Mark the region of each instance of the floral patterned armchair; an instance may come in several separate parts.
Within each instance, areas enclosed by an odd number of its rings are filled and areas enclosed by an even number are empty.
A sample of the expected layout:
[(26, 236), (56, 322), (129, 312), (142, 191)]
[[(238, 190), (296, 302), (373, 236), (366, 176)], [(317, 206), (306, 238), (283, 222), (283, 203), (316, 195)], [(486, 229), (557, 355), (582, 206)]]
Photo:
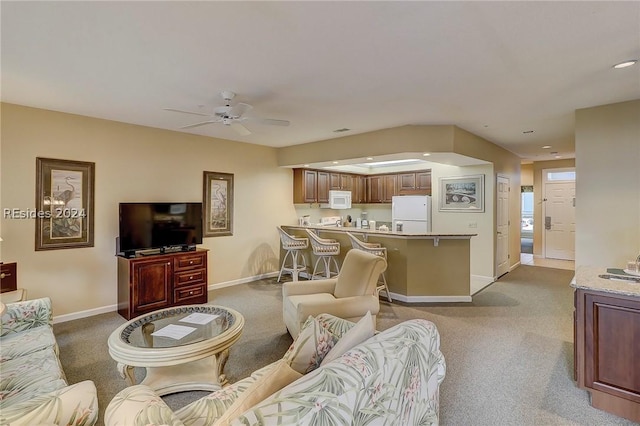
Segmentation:
[[(444, 358), (439, 348), (440, 338), (436, 325), (426, 320), (416, 319), (404, 322), (377, 334), (333, 360), (306, 374), (245, 411), (239, 417), (223, 420), (225, 412), (253, 383), (272, 369), (275, 363), (262, 368), (249, 377), (212, 393), (174, 412), (148, 387), (139, 385), (127, 388), (114, 397), (106, 410), (105, 419), (106, 425), (136, 425), (163, 424), (175, 426), (240, 425), (315, 425), (346, 424), (407, 425), (437, 425), (439, 421), (439, 386), (445, 377), (446, 367)], [(339, 338), (353, 327), (354, 323), (325, 314), (316, 317), (319, 323)]]

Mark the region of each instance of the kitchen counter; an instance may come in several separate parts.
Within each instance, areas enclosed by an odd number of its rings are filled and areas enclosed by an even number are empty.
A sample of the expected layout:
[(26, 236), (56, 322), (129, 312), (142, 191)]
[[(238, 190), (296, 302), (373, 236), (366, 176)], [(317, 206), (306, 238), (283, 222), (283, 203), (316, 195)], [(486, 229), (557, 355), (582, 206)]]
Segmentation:
[[(378, 243), (387, 248), (387, 263), (386, 278), (393, 299), (409, 303), (440, 302), (471, 302), (470, 283), (470, 239), (477, 234), (457, 233), (435, 233), (413, 234), (401, 232), (372, 230), (364, 228), (328, 226), (313, 226), (282, 225), (284, 229), (292, 235), (303, 237), (307, 236), (307, 230), (311, 230), (323, 238), (335, 239), (341, 243), (341, 252), (337, 263), (341, 264), (347, 251), (351, 249), (351, 243), (346, 233), (349, 232), (364, 241)], [(310, 246), (305, 255), (308, 265), (314, 266), (315, 260)], [(281, 251), (281, 260), (285, 252)]]
[(640, 283), (632, 281), (623, 281), (600, 278), (599, 275), (612, 275), (607, 272), (607, 268), (595, 267), (588, 267), (582, 266), (577, 268), (575, 276), (570, 285), (575, 288), (580, 289), (605, 292), (628, 296), (640, 296)]

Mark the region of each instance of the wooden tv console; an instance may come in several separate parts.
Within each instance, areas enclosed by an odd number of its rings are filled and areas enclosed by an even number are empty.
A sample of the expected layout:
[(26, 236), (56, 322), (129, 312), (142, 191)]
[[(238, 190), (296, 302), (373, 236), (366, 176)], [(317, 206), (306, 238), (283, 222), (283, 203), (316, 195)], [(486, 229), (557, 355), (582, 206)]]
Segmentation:
[(139, 256), (133, 258), (117, 257), (118, 265), (118, 313), (128, 320), (140, 315), (156, 310), (182, 305), (205, 303), (208, 301), (207, 292), (207, 249), (198, 249), (194, 251), (186, 251), (153, 255)]

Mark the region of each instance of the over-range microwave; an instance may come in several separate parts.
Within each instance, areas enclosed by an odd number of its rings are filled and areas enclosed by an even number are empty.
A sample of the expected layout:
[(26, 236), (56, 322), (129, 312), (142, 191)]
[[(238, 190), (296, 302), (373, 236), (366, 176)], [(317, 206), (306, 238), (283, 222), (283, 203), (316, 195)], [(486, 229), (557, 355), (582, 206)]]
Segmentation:
[(329, 192), (329, 203), (319, 205), (321, 208), (340, 209), (351, 209), (352, 196), (351, 191), (331, 190)]

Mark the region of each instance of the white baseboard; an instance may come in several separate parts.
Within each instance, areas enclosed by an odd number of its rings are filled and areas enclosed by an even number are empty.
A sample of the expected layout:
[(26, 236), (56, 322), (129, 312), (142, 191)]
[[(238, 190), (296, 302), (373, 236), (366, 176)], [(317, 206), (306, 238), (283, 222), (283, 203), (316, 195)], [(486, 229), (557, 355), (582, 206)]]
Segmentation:
[[(53, 321), (54, 324), (85, 318), (105, 313), (113, 312), (117, 312), (117, 304), (105, 306), (88, 310), (56, 316), (54, 316)], [(270, 272), (270, 273), (243, 278), (236, 280), (213, 284), (209, 284), (207, 288), (208, 291), (221, 288), (232, 286), (266, 278), (277, 277), (278, 272)]]
[(466, 302), (472, 302), (471, 296), (408, 296), (391, 292), (390, 293), (392, 299), (407, 303), (443, 303)]
[(278, 271), (276, 272), (272, 272), (264, 274), (254, 276), (241, 278), (236, 280), (229, 281), (213, 284), (208, 284), (208, 291), (227, 287), (246, 283), (254, 281), (261, 279), (277, 277), (279, 273)]
[(117, 311), (117, 304), (113, 304), (115, 305), (106, 306), (78, 312), (56, 316), (53, 317), (53, 324), (61, 323), (73, 320), (85, 318), (101, 314)]
[(513, 265), (510, 267), (509, 272), (511, 272), (521, 265), (521, 262), (519, 261), (517, 262)]

